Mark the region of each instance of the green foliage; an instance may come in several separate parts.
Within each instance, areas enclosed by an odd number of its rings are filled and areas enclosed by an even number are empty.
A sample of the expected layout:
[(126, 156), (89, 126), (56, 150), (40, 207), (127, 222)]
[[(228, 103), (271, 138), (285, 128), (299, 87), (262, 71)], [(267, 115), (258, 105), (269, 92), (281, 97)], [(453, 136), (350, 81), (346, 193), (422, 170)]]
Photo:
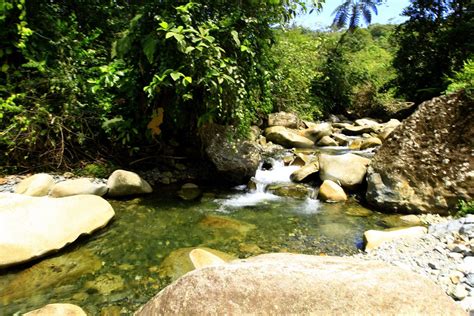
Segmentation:
[(277, 64), (277, 69), (275, 79), (273, 85), (273, 93), (275, 110), (297, 113), (300, 117), (311, 120), (320, 117), (322, 113), (319, 105), (311, 92), (311, 82), (314, 77), (320, 75), (318, 69), (321, 63), (321, 51), (322, 37), (315, 33), (304, 29), (295, 28), (287, 30), (276, 30), (277, 36), (277, 40), (276, 44), (272, 49), (272, 54)]
[(395, 78), (395, 72), (391, 64), (393, 57), (393, 49), (387, 39), (394, 27), (376, 25), (365, 29), (356, 29), (351, 33), (337, 33), (325, 41), (326, 62), (321, 64), (319, 70), (322, 74), (314, 78), (312, 85), (312, 91), (326, 113), (334, 112), (350, 114), (357, 116), (382, 116), (386, 111), (386, 105), (393, 102), (393, 90), (387, 88), (388, 83)]
[(109, 163), (101, 162), (97, 162), (93, 163), (87, 164), (86, 165), (79, 170), (78, 169), (78, 174), (82, 176), (97, 178), (108, 178), (110, 175), (116, 168), (115, 166)]
[(474, 201), (471, 201), (473, 200), (467, 202), (464, 200), (459, 200), (458, 205), (458, 209), (456, 214), (459, 216), (465, 216), (469, 214), (474, 214)]
[(447, 78), (449, 85), (446, 90), (446, 93), (454, 93), (460, 90), (465, 90), (467, 95), (472, 98), (474, 98), (474, 59), (469, 59), (464, 63), (464, 67), (461, 71), (455, 72), (452, 78)]
[(438, 95), (446, 90), (448, 83), (445, 79), (446, 76), (451, 77), (454, 72), (461, 69), (465, 60), (471, 57), (474, 51), (474, 42), (466, 39), (474, 38), (474, 3), (470, 0), (448, 1), (422, 0), (412, 0), (410, 6), (403, 13), (411, 19), (398, 27), (394, 38), (399, 45), (399, 49), (394, 60), (394, 65), (397, 70), (397, 77), (394, 83), (399, 95), (418, 103)]
[[(49, 168), (62, 166), (85, 160), (92, 161), (106, 155), (125, 160), (131, 155), (142, 154), (160, 147), (162, 139), (176, 137), (194, 144), (198, 125), (208, 122), (238, 125), (242, 131), (264, 114), (272, 110), (272, 81), (274, 77), (274, 64), (270, 49), (275, 39), (271, 25), (288, 22), (295, 13), (306, 7), (306, 1), (229, 1), (223, 2), (210, 0), (177, 2), (173, 1), (139, 1), (55, 0), (45, 1), (3, 0), (0, 5), (0, 38), (2, 45), (0, 52), (0, 167), (31, 166)], [(151, 134), (148, 129), (158, 109), (162, 109), (162, 133)], [(323, 1), (313, 0), (317, 8)]]

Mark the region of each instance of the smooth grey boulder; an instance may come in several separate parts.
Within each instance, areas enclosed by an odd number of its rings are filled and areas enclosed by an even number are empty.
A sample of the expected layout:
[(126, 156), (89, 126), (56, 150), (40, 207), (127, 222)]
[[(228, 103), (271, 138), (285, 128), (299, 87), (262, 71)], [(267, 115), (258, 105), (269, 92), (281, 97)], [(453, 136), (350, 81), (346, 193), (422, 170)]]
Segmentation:
[(122, 170), (115, 170), (109, 177), (107, 183), (108, 191), (107, 195), (112, 197), (116, 197), (133, 195), (151, 193), (153, 190), (149, 183), (143, 179), (137, 174), (133, 172)]
[(267, 140), (283, 146), (286, 148), (310, 148), (314, 146), (314, 142), (306, 137), (302, 136), (295, 132), (282, 126), (274, 126), (266, 129), (265, 132)]
[(321, 154), (319, 158), (320, 174), (321, 180), (331, 180), (337, 183), (340, 183), (342, 187), (353, 189), (359, 185), (364, 181), (368, 166), (371, 160), (354, 154), (350, 154), (336, 155), (331, 155)]
[(88, 179), (80, 179), (68, 180), (55, 184), (50, 191), (49, 195), (53, 197), (63, 197), (76, 195), (87, 194), (102, 196), (106, 194), (108, 190), (107, 186), (104, 184), (100, 184), (94, 183)]

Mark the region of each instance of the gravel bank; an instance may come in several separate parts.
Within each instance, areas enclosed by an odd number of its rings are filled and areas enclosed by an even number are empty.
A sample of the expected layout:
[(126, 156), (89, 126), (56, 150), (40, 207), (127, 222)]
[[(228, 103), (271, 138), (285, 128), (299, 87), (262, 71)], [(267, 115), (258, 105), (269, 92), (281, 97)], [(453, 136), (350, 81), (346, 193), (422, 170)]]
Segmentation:
[(381, 260), (428, 277), (436, 283), (464, 309), (474, 316), (474, 214), (458, 219), (444, 221), (440, 218), (433, 217), (433, 223), (429, 228), (428, 234), (421, 237), (395, 241), (381, 245), (381, 247), (373, 250), (369, 253), (358, 254), (354, 257), (373, 260)]

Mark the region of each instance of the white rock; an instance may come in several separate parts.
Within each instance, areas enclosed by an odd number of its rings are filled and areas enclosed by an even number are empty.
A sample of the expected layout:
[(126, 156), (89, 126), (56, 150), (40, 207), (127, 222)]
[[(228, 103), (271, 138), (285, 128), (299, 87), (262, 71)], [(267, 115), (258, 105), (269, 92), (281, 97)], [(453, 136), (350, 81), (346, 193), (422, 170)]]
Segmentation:
[(38, 197), (31, 197), (19, 194), (5, 193), (0, 193), (0, 267), (25, 262), (61, 248), (74, 241), (82, 234), (89, 234), (106, 225), (115, 214), (110, 204), (102, 198), (94, 195), (80, 195), (62, 198)]
[(15, 189), (15, 193), (31, 196), (46, 196), (54, 184), (54, 180), (52, 176), (44, 173), (39, 173), (41, 174), (36, 174), (23, 180), (17, 185)]
[(113, 197), (124, 196), (139, 194), (151, 193), (153, 190), (149, 183), (143, 179), (137, 174), (133, 172), (122, 170), (115, 170), (112, 174), (108, 179), (107, 184), (108, 189), (109, 187), (108, 195)]
[(55, 184), (51, 190), (49, 195), (53, 197), (63, 197), (76, 195), (87, 194), (102, 196), (106, 194), (108, 189), (105, 184), (99, 184), (93, 183), (88, 179), (83, 178), (83, 179), (68, 180)]
[(41, 308), (24, 314), (24, 316), (87, 316), (87, 314), (79, 307), (75, 305), (71, 304), (49, 304)]
[(364, 235), (366, 241), (366, 245), (365, 250), (369, 251), (378, 247), (385, 242), (394, 240), (398, 239), (407, 238), (419, 237), (427, 233), (426, 227), (416, 226), (414, 227), (406, 228), (402, 229), (392, 230), (385, 231), (371, 230), (365, 232)]

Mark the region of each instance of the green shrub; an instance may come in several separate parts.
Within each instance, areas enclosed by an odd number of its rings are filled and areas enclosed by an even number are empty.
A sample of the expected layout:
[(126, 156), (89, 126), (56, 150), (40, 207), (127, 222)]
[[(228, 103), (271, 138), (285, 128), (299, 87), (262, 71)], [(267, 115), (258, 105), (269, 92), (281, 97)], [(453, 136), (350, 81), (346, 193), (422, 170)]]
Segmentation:
[(474, 214), (474, 200), (469, 201), (467, 202), (464, 200), (459, 200), (458, 202), (458, 206), (457, 215), (461, 216), (465, 216), (468, 214)]
[(449, 85), (444, 93), (450, 94), (448, 93), (454, 93), (460, 90), (465, 90), (467, 95), (474, 99), (474, 59), (470, 59), (465, 62), (462, 70), (454, 73), (453, 77), (447, 79)]

